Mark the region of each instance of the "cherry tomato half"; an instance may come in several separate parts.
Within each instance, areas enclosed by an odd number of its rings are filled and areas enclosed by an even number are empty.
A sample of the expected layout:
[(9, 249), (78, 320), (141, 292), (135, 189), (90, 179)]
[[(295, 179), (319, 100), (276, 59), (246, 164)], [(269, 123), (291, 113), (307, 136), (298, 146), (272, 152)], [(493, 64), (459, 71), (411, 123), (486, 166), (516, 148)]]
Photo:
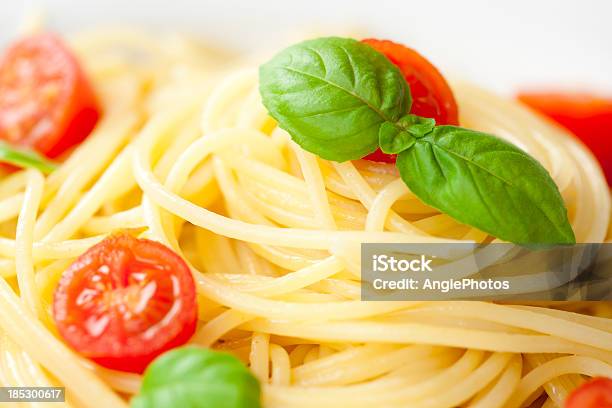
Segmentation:
[(25, 38), (12, 45), (0, 59), (0, 139), (15, 145), (31, 148), (51, 158), (56, 157), (71, 147), (79, 143), (91, 132), (99, 117), (99, 110), (94, 93), (83, 71), (73, 55), (56, 35), (42, 34)]
[[(424, 57), (412, 49), (388, 40), (366, 39), (362, 41), (382, 53), (395, 65), (400, 69), (410, 87), (413, 102), (410, 113), (420, 116), (435, 119), (437, 125), (458, 125), (458, 108), (452, 90), (440, 72)], [(397, 155), (388, 155), (379, 150), (363, 158), (367, 160), (394, 163)]]
[(594, 154), (603, 168), (608, 184), (612, 186), (612, 99), (607, 99), (592, 95), (577, 93), (573, 94), (567, 93), (522, 93), (518, 95), (520, 101), (549, 117), (575, 134)]
[(595, 378), (583, 384), (571, 393), (565, 402), (565, 408), (612, 408), (612, 379), (608, 378)]
[(194, 333), (197, 320), (196, 290), (191, 271), (182, 258), (160, 243), (143, 239), (137, 239), (126, 233), (120, 233), (111, 236), (89, 249), (68, 268), (60, 280), (54, 296), (53, 314), (59, 332), (69, 345), (79, 353), (105, 367), (123, 371), (141, 373), (154, 358), (165, 351), (185, 343)]

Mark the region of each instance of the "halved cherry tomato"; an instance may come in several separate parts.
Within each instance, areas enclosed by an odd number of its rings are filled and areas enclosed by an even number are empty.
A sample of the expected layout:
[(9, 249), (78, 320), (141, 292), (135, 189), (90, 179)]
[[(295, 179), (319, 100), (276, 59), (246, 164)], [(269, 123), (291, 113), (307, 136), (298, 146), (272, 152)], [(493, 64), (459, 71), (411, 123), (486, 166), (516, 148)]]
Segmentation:
[(612, 379), (608, 378), (595, 378), (583, 384), (571, 393), (565, 402), (565, 408), (612, 408)]
[(520, 93), (518, 97), (520, 101), (549, 117), (575, 134), (584, 144), (588, 146), (600, 163), (606, 176), (608, 184), (612, 186), (612, 99), (606, 99), (598, 96), (580, 93)]
[[(435, 119), (437, 125), (458, 125), (458, 108), (452, 90), (440, 72), (426, 59), (414, 50), (388, 40), (364, 39), (364, 43), (368, 44), (383, 54), (400, 69), (410, 87), (413, 102), (410, 113), (420, 116)], [(394, 163), (397, 155), (388, 155), (379, 150), (363, 158), (367, 160)]]
[(12, 45), (0, 59), (0, 139), (15, 145), (31, 148), (51, 158), (56, 157), (71, 147), (81, 142), (91, 131), (99, 118), (100, 112), (94, 93), (83, 71), (73, 55), (56, 35), (42, 34), (25, 38)]
[(143, 239), (137, 239), (126, 233), (119, 233), (109, 237), (91, 248), (78, 258), (62, 276), (54, 295), (53, 314), (59, 332), (69, 345), (82, 355), (108, 368), (131, 372), (141, 373), (154, 358), (165, 351), (185, 343), (194, 334), (197, 318), (196, 290), (191, 271), (182, 258), (160, 243)]

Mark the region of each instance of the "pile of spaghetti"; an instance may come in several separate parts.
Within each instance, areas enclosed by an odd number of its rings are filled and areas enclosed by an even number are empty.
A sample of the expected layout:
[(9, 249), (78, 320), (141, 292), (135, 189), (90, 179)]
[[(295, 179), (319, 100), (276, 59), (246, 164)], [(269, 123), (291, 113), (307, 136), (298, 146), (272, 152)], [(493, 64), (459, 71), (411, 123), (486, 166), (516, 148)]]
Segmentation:
[[(261, 383), (264, 407), (509, 407), (530, 406), (561, 407), (570, 392), (591, 377), (612, 376), (612, 305), (606, 303), (499, 304), (484, 302), (368, 302), (360, 300), (360, 242), (490, 242), (493, 238), (423, 204), (403, 183), (393, 165), (364, 160), (329, 162), (301, 149), (268, 115), (261, 101), (256, 67), (178, 36), (156, 38), (133, 32), (96, 32), (73, 38), (70, 43), (92, 80), (104, 112), (93, 132), (46, 177), (34, 168), (0, 175), (0, 386), (61, 385), (67, 388), (67, 406), (123, 407), (140, 386), (141, 375), (102, 368), (78, 356), (59, 336), (52, 314), (53, 294), (63, 273), (81, 254), (119, 228), (170, 247), (190, 265), (197, 286), (198, 326), (189, 343), (229, 352), (244, 362)], [(597, 162), (581, 143), (514, 101), (505, 100), (465, 83), (452, 82), (462, 126), (495, 134), (526, 150), (548, 170), (564, 198), (577, 242), (604, 242), (611, 239), (610, 192)]]

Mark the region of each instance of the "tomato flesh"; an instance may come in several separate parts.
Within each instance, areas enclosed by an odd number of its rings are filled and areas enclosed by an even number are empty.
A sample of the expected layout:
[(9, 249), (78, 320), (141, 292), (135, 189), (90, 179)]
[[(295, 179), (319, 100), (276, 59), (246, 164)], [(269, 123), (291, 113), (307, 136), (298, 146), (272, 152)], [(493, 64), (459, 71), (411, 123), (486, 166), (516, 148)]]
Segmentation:
[(559, 124), (566, 128), (579, 138), (593, 153), (601, 165), (608, 182), (612, 187), (612, 100), (593, 95), (577, 93), (522, 93), (518, 95), (520, 101), (549, 117)]
[(612, 408), (612, 379), (608, 378), (595, 378), (583, 384), (571, 393), (565, 402), (565, 408)]
[(141, 373), (154, 358), (165, 351), (185, 343), (194, 333), (197, 320), (197, 312), (195, 284), (189, 268), (183, 260), (170, 249), (156, 242), (132, 237), (125, 232), (111, 236), (88, 250), (75, 261), (62, 276), (54, 295), (53, 314), (59, 333), (76, 351), (103, 366), (117, 370)]
[(25, 38), (13, 44), (0, 59), (0, 139), (12, 144), (33, 149), (51, 158), (57, 157), (70, 148), (84, 140), (94, 127), (100, 115), (100, 110), (92, 88), (84, 72), (73, 55), (57, 36), (50, 34), (41, 34)]
[[(403, 45), (386, 40), (366, 39), (362, 41), (385, 55), (390, 61), (400, 69), (410, 87), (412, 101), (411, 114), (435, 119), (437, 125), (458, 125), (458, 108), (452, 90), (440, 72), (430, 62), (417, 52)], [(363, 158), (374, 161), (394, 163), (397, 155), (388, 155), (379, 150)]]

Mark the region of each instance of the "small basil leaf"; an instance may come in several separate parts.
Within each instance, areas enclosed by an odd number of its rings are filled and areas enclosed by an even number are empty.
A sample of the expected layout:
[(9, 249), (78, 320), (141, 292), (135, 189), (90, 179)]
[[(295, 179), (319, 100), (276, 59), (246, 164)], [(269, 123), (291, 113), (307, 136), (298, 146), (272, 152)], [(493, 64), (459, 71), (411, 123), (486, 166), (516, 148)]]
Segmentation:
[(379, 144), (382, 151), (387, 154), (396, 154), (410, 148), (416, 141), (415, 137), (408, 132), (399, 128), (395, 125), (385, 121), (379, 128)]
[(415, 138), (423, 137), (427, 134), (432, 131), (435, 126), (435, 119), (422, 117), (411, 114), (407, 114), (401, 118), (394, 124), (388, 122), (384, 122), (379, 129), (379, 145), (382, 151), (387, 154), (397, 154), (412, 147), (415, 142)]
[(33, 151), (13, 147), (1, 141), (0, 142), (0, 162), (6, 163), (23, 168), (35, 168), (39, 170), (44, 174), (48, 174), (52, 172), (57, 168), (56, 164)]
[(397, 125), (417, 138), (423, 137), (429, 133), (434, 129), (436, 121), (432, 118), (426, 118), (411, 114), (407, 114), (398, 120)]
[(575, 244), (575, 237), (568, 219), (563, 200), (554, 182), (548, 173), (535, 159), (513, 145), (488, 134), (451, 126), (439, 126), (426, 136), (417, 140), (416, 145), (398, 155), (397, 164), (401, 177), (412, 191), (425, 203), (436, 208), (463, 223), (476, 227), (501, 239), (519, 244)]
[(383, 55), (368, 45), (352, 39), (329, 37), (306, 41), (287, 48), (261, 67), (259, 73), (262, 101), (272, 117), (278, 121), (280, 127), (286, 130), (301, 147), (327, 160), (342, 161), (358, 159), (374, 151), (378, 146), (378, 134), (380, 125), (385, 121), (394, 123), (410, 109), (411, 101), (408, 85), (398, 68)]
[(131, 408), (158, 408), (183, 407), (198, 408), (202, 407), (227, 408), (257, 408), (261, 407), (260, 396), (260, 386), (257, 380), (241, 362), (231, 355), (197, 347), (182, 347), (171, 351), (159, 357), (147, 368), (139, 394), (131, 400)]

